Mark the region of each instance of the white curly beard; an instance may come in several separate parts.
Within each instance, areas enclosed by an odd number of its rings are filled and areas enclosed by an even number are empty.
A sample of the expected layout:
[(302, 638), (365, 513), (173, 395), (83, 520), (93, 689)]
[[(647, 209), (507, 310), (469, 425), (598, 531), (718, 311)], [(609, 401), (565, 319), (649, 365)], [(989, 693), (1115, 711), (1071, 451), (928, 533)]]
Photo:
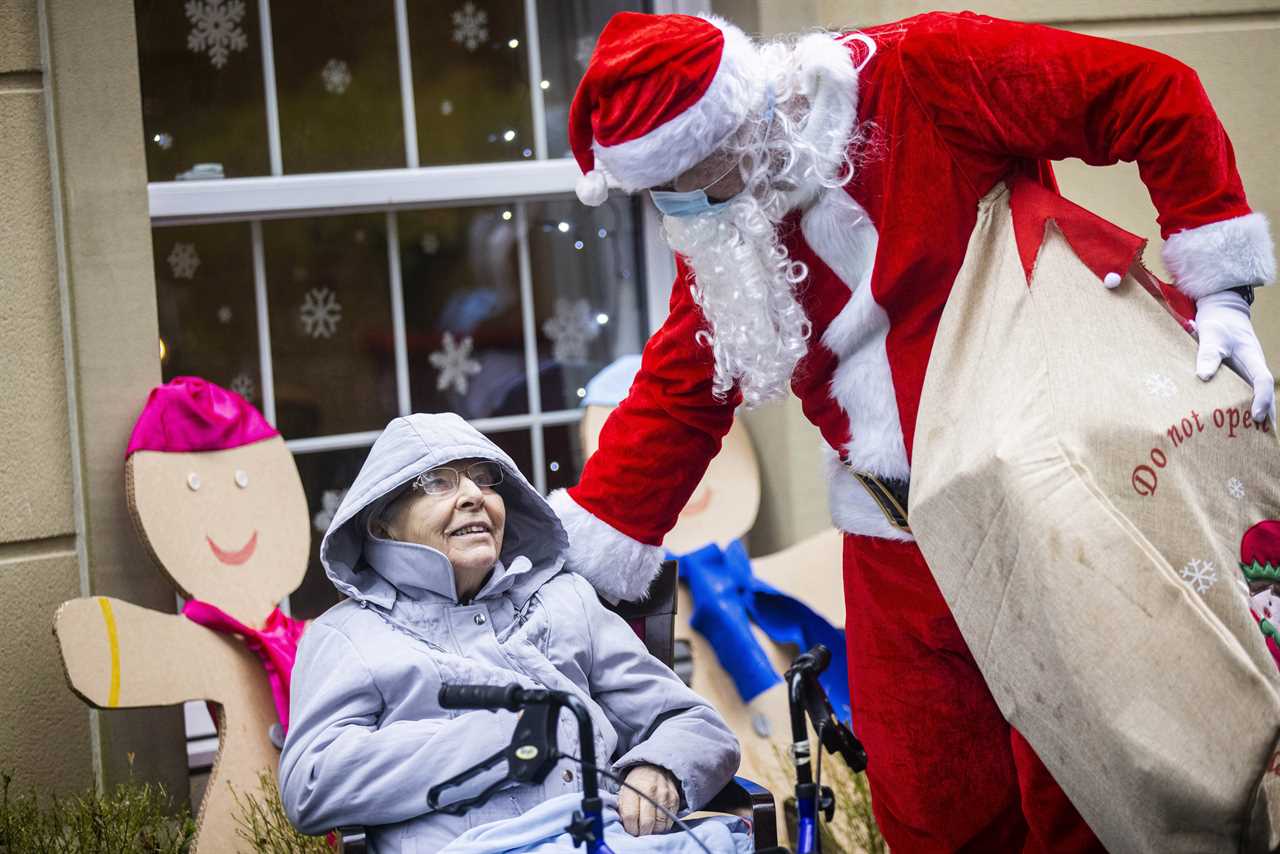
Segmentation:
[(777, 229), (758, 201), (745, 193), (724, 210), (694, 217), (664, 217), (664, 228), (671, 248), (683, 256), (695, 276), (691, 290), (711, 329), (699, 332), (698, 343), (711, 346), (715, 358), (714, 393), (723, 398), (736, 384), (749, 408), (785, 395), (796, 364), (806, 351), (810, 325), (792, 290), (796, 272), (777, 234)]

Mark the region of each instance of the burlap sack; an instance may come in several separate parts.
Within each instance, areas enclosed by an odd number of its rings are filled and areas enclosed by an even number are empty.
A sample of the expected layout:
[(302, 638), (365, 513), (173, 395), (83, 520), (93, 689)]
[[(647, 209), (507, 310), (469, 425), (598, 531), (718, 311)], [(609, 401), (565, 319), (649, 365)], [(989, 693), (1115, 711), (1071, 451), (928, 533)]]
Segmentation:
[(1142, 283), (1155, 287), (1150, 275), (1136, 263), (1117, 290), (1106, 290), (1052, 223), (1047, 228), (1029, 289), (1015, 241), (1007, 188), (983, 200), (967, 257), (943, 316), (930, 361), (915, 436), (909, 512), (914, 534), (1003, 713), (1027, 738), (1104, 844), (1113, 852), (1263, 851), (1280, 849), (1280, 787), (1276, 775), (1280, 728), (1280, 676), (1252, 614), (1239, 563), (1242, 538), (1252, 526), (1280, 517), (1280, 455), (1275, 431), (1245, 421), (1251, 398), (1250, 386), (1224, 367), (1209, 384), (1194, 376), (1196, 343)]

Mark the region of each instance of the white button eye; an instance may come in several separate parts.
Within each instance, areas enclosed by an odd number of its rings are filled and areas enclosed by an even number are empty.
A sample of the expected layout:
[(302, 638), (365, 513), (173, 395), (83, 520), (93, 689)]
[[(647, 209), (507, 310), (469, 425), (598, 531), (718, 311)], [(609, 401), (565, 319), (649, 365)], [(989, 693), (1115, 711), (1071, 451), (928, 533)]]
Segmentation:
[(236, 485), (242, 489), (247, 488), (249, 482), (249, 478), (247, 474), (244, 470), (236, 470), (234, 477)]
[(193, 491), (198, 491), (201, 485), (201, 481), (199, 475), (194, 472), (188, 474), (186, 481), (189, 488)]

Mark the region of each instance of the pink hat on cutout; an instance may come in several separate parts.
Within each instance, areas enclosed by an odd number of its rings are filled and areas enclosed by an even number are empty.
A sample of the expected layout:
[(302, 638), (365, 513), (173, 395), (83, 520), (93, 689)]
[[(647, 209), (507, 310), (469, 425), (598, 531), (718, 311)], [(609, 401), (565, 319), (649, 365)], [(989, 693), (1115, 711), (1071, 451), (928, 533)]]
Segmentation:
[(168, 383), (153, 389), (131, 435), (126, 454), (126, 459), (136, 451), (199, 452), (230, 449), (280, 435), (257, 410), (240, 396), (198, 377), (175, 377)]

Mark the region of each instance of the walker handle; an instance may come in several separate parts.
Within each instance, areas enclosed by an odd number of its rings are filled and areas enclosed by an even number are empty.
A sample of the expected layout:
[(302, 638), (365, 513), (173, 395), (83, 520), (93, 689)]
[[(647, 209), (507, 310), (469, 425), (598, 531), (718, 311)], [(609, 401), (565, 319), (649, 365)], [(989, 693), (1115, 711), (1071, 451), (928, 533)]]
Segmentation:
[(447, 709), (487, 709), (491, 710), (506, 709), (514, 711), (522, 709), (526, 701), (525, 691), (518, 683), (504, 686), (442, 684), (438, 694), (438, 701), (441, 707)]

